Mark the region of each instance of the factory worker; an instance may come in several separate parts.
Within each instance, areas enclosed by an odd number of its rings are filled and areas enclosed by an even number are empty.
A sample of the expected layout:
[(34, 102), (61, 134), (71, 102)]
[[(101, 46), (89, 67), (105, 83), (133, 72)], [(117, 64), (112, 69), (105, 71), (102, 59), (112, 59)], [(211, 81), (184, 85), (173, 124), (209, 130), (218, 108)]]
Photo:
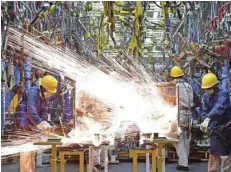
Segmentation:
[(53, 94), (57, 92), (57, 88), (56, 90), (57, 85), (57, 81), (54, 77), (50, 75), (47, 75), (42, 78), (40, 84), (42, 85), (36, 85), (30, 88), (29, 92), (28, 93), (28, 113), (30, 114), (29, 117), (31, 121), (34, 125), (36, 125), (39, 130), (47, 130), (51, 128), (51, 127), (50, 123), (47, 122), (48, 116), (48, 111), (49, 105), (48, 107), (48, 102), (47, 98), (51, 96)]
[[(51, 97), (54, 99), (58, 96), (61, 90), (60, 89), (57, 93), (57, 81), (54, 77), (50, 75), (45, 75), (40, 81), (40, 83), (38, 83), (29, 89), (28, 94), (28, 101), (27, 106), (29, 115), (28, 116), (29, 119), (31, 123), (29, 124), (35, 125), (39, 130), (44, 131), (49, 130), (51, 127), (50, 123), (47, 122), (48, 118), (48, 114), (50, 106), (49, 106), (48, 102)], [(35, 154), (34, 150), (29, 152), (21, 153), (20, 156), (20, 172), (34, 172), (35, 170)], [(52, 94), (56, 93), (56, 95)]]
[(191, 109), (193, 106), (193, 91), (191, 85), (184, 80), (183, 78), (184, 74), (183, 70), (179, 67), (178, 66), (174, 66), (171, 70), (170, 75), (174, 80), (176, 82), (177, 94), (177, 98), (179, 103), (178, 108), (179, 106), (178, 123), (179, 128), (180, 126), (181, 132), (179, 137), (179, 141), (175, 146), (179, 159), (178, 162), (177, 170), (188, 171), (188, 159), (190, 147), (191, 135), (191, 130), (190, 132), (191, 126), (192, 114)]
[[(203, 97), (203, 103), (202, 114), (205, 118), (203, 122), (200, 126), (202, 131), (207, 132), (209, 127), (212, 131), (216, 127), (224, 124), (228, 122), (231, 118), (230, 93), (227, 86), (224, 87), (220, 85), (218, 80), (216, 76), (212, 73), (208, 73), (203, 76), (201, 88), (205, 90)], [(210, 154), (208, 166), (208, 172), (218, 172), (218, 167), (221, 162), (221, 172), (231, 172), (231, 146), (227, 146), (222, 140), (213, 135), (210, 138)], [(225, 134), (226, 140), (231, 140), (231, 129), (227, 132), (223, 131), (222, 134)]]

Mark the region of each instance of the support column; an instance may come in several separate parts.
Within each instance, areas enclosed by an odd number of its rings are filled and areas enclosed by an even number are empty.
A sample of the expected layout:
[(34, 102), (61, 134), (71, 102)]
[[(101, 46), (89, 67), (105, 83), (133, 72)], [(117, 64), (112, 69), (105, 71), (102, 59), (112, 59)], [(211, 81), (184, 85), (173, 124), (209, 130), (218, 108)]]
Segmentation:
[[(149, 155), (151, 154), (147, 153), (146, 154), (146, 172), (149, 172), (150, 168), (150, 160)], [(149, 149), (153, 146), (148, 145), (146, 145), (146, 149)]]
[(52, 154), (50, 162), (52, 168), (52, 172), (56, 172), (57, 170), (57, 150), (56, 145), (52, 145), (52, 153), (51, 151)]
[(94, 147), (93, 146), (89, 146), (89, 161), (88, 168), (88, 172), (93, 172), (94, 166)]
[(80, 157), (79, 162), (79, 172), (84, 172), (84, 152), (81, 152), (79, 155), (79, 159)]
[(137, 154), (136, 153), (132, 153), (133, 155), (132, 154), (133, 160), (133, 172), (137, 172)]

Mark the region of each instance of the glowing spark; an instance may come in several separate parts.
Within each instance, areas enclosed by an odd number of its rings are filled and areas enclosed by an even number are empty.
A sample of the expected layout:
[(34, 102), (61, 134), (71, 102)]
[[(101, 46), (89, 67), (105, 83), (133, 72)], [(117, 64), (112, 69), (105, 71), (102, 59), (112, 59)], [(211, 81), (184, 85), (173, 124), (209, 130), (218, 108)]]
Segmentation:
[[(47, 64), (53, 68), (63, 72), (67, 76), (75, 80), (76, 80), (77, 98), (77, 103), (79, 100), (79, 92), (83, 90), (100, 100), (110, 107), (114, 109), (108, 117), (112, 122), (112, 126), (106, 132), (114, 132), (118, 129), (120, 122), (127, 120), (134, 121), (140, 128), (144, 132), (161, 132), (162, 125), (168, 121), (176, 118), (176, 108), (166, 104), (158, 94), (154, 83), (151, 76), (146, 71), (142, 65), (131, 57), (127, 56), (128, 60), (125, 66), (119, 58), (104, 55), (103, 59), (98, 59), (96, 67), (84, 60), (81, 56), (63, 48), (55, 48), (44, 43), (30, 36), (24, 36), (24, 50), (26, 55), (33, 57), (34, 60), (37, 60)], [(9, 39), (12, 45), (19, 51), (21, 46), (21, 33), (14, 29), (10, 29)], [(133, 80), (138, 77), (139, 81), (134, 82)], [(90, 130), (92, 135), (95, 130)], [(112, 65), (115, 70), (114, 72), (112, 69)]]

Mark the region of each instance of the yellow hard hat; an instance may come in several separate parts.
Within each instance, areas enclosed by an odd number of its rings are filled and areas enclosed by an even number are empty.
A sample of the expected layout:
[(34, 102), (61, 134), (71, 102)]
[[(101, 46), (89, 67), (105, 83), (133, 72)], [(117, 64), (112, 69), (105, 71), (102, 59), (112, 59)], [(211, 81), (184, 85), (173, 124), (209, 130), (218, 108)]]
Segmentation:
[(173, 77), (179, 77), (184, 75), (184, 74), (183, 70), (179, 67), (178, 66), (174, 66), (171, 70), (170, 74), (172, 78)]
[(203, 76), (202, 81), (201, 89), (202, 87), (202, 89), (206, 89), (210, 88), (219, 83), (218, 79), (217, 79), (216, 75), (215, 75), (212, 73), (207, 73), (207, 74)]
[(50, 75), (47, 75), (41, 79), (41, 85), (50, 93), (56, 93), (57, 91), (56, 86), (57, 88), (57, 81), (54, 77)]

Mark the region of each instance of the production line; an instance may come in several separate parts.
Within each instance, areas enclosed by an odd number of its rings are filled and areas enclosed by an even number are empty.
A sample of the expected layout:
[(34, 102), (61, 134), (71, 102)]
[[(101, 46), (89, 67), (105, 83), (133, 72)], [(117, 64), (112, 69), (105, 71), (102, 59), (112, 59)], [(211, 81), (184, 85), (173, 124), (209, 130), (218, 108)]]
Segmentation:
[[(43, 171), (61, 172), (70, 171), (91, 172), (110, 171), (139, 172), (137, 171), (154, 172), (187, 171), (231, 172), (231, 69), (231, 2), (215, 1), (210, 2), (198, 1), (1, 1), (1, 141), (1, 170), (5, 172), (12, 171), (28, 172)], [(204, 168), (194, 165), (195, 161), (200, 162)], [(168, 166), (173, 163), (174, 169)]]

